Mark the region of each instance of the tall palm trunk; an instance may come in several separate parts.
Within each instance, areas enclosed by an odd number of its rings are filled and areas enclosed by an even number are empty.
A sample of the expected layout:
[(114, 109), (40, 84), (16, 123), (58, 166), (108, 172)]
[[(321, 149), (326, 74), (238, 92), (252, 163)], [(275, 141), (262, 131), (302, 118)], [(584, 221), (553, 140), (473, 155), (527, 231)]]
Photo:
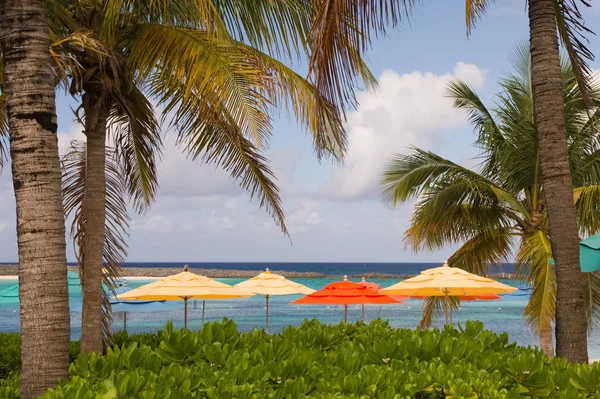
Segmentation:
[(21, 397), (25, 399), (35, 398), (48, 388), (56, 385), (59, 380), (68, 376), (68, 349), (70, 334), (64, 215), (62, 206), (60, 169), (58, 151), (54, 85), (54, 78), (51, 68), (46, 4), (45, 0), (0, 0), (0, 39), (4, 60), (4, 86), (10, 131), (10, 149), (16, 206), (17, 237), (19, 261), (19, 288), (22, 343), (22, 364)]
[(587, 343), (587, 324), (584, 302), (584, 280), (579, 268), (578, 230), (573, 202), (573, 189), (566, 138), (563, 94), (554, 0), (529, 0), (530, 40), (530, 47), (532, 66), (532, 90), (539, 141), (543, 181), (548, 214), (548, 220), (557, 281), (556, 328), (556, 354), (571, 361), (580, 362), (588, 362)]
[(540, 347), (545, 354), (551, 359), (554, 355), (554, 351), (553, 338), (552, 327), (549, 325), (540, 329), (539, 334), (540, 343)]
[(83, 97), (83, 106), (85, 114), (85, 132), (87, 140), (85, 201), (83, 207), (85, 222), (83, 241), (81, 251), (82, 291), (83, 298), (82, 315), (81, 351), (85, 353), (94, 352), (101, 353), (103, 349), (102, 304), (102, 266), (105, 235), (105, 212), (106, 194), (105, 155), (106, 127), (109, 109), (105, 101), (89, 93), (85, 93)]

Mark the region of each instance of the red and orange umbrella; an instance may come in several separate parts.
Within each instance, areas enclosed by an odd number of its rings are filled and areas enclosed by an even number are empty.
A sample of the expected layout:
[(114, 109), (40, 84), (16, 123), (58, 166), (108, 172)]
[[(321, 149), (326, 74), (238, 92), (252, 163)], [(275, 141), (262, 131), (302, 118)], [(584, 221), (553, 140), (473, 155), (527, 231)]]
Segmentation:
[(388, 296), (379, 293), (361, 284), (348, 281), (345, 275), (344, 280), (339, 282), (334, 282), (327, 285), (322, 289), (292, 302), (290, 304), (313, 305), (344, 305), (344, 321), (347, 322), (347, 306), (357, 304), (398, 304), (398, 301)]
[[(365, 280), (365, 277), (362, 277), (362, 281), (358, 283), (374, 291), (378, 292), (382, 290), (382, 287), (377, 284), (373, 282), (369, 282)], [(388, 295), (389, 297), (394, 299), (399, 302), (405, 300), (409, 299), (409, 297), (408, 296), (398, 295), (397, 296), (393, 295)], [(361, 320), (365, 321), (364, 320), (364, 312), (365, 308), (363, 303), (362, 305)]]

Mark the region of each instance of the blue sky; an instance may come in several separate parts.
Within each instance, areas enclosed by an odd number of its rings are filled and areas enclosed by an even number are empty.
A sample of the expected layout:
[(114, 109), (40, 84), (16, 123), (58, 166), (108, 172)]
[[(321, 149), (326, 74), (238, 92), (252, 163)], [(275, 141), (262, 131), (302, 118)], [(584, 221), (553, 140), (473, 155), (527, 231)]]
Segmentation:
[[(470, 83), (488, 103), (492, 102), (498, 79), (510, 69), (508, 56), (516, 43), (527, 40), (528, 26), (524, 0), (500, 0), (495, 3), (470, 36), (466, 37), (463, 2), (447, 1), (418, 6), (411, 21), (373, 43), (368, 59), (372, 72), (381, 81), (377, 92), (360, 92), (358, 109), (348, 113), (349, 152), (344, 167), (325, 160), (319, 163), (313, 155), (309, 138), (283, 113), (276, 119), (274, 137), (266, 154), (279, 179), (291, 240), (281, 234), (263, 210), (222, 171), (187, 160), (168, 134), (164, 137), (165, 147), (159, 170), (160, 192), (151, 210), (143, 216), (134, 215), (130, 230), (128, 261), (251, 261), (255, 262), (332, 261), (442, 261), (452, 253), (452, 248), (416, 254), (404, 245), (402, 238), (410, 216), (412, 204), (405, 204), (393, 210), (387, 209), (378, 201), (376, 185), (384, 163), (393, 153), (403, 152), (410, 144), (422, 147), (467, 165), (473, 165), (472, 131), (461, 112), (454, 110), (443, 94), (448, 80), (458, 77)], [(15, 212), (9, 169), (5, 168), (0, 176), (0, 261), (16, 261)], [(77, 103), (59, 93), (57, 100), (60, 146), (64, 150), (71, 139), (82, 138), (79, 127), (73, 125), (72, 109)], [(586, 11), (586, 21), (592, 30), (600, 32), (600, 9)], [(590, 35), (592, 52), (600, 55), (600, 40)], [(73, 250), (69, 243), (68, 258), (73, 261)], [(600, 63), (595, 62), (592, 67), (599, 69)]]

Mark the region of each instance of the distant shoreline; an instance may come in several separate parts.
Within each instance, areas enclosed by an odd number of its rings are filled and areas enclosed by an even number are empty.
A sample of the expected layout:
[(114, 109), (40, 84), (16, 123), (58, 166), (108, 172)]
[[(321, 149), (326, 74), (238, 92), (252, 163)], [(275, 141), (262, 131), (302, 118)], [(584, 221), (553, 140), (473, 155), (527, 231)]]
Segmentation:
[[(207, 269), (189, 267), (191, 272), (213, 278), (250, 278), (255, 276), (261, 272), (260, 270)], [(161, 277), (165, 277), (177, 273), (177, 269), (173, 268), (133, 267), (123, 267), (123, 277), (148, 277), (152, 278)], [(336, 275), (312, 272), (280, 271), (273, 269), (272, 272), (283, 275), (288, 278), (340, 278), (344, 275)], [(368, 279), (382, 279), (386, 278), (395, 279), (402, 279), (412, 277), (416, 274), (396, 274), (374, 273), (363, 273), (359, 274), (351, 274), (347, 277), (353, 279), (364, 277)], [(14, 276), (18, 275), (18, 265), (0, 265), (0, 276)], [(515, 279), (514, 275), (507, 273), (492, 274), (490, 278)], [(74, 272), (78, 272), (78, 267), (69, 265), (68, 269)]]

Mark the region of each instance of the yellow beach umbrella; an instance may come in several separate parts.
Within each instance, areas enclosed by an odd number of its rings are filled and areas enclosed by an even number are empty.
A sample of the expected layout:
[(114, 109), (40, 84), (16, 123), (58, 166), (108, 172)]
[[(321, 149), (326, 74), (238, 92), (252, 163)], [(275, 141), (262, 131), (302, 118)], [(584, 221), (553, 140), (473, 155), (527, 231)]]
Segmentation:
[(178, 274), (166, 277), (116, 296), (119, 300), (184, 300), (184, 327), (187, 328), (187, 303), (188, 299), (203, 299), (202, 324), (204, 321), (204, 312), (205, 300), (213, 300), (239, 298), (249, 297), (254, 295), (252, 292), (228, 285), (207, 277), (185, 271)]
[(316, 291), (303, 285), (287, 279), (283, 276), (270, 272), (267, 267), (266, 271), (250, 279), (237, 284), (234, 286), (266, 297), (266, 331), (268, 334), (269, 310), (269, 297), (272, 296), (287, 295), (302, 294), (307, 295)]
[(384, 295), (404, 295), (424, 297), (427, 296), (441, 296), (446, 297), (445, 305), (446, 319), (446, 323), (448, 323), (448, 302), (447, 298), (450, 296), (472, 296), (493, 295), (511, 293), (517, 290), (517, 288), (498, 282), (492, 279), (473, 274), (459, 268), (449, 267), (447, 260), (443, 266), (422, 271), (419, 275), (402, 281), (380, 291)]

